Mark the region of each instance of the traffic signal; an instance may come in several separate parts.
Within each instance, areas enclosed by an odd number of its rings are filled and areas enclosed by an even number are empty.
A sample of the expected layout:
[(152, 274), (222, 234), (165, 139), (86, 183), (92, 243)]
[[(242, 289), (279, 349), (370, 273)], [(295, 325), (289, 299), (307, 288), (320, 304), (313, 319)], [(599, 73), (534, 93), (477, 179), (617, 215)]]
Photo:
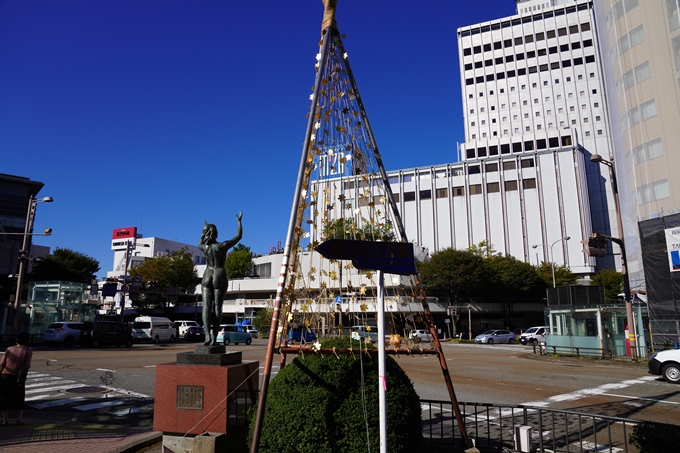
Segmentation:
[(588, 246), (583, 252), (594, 257), (602, 257), (606, 256), (607, 252), (606, 247), (607, 238), (599, 235), (595, 235), (586, 241)]

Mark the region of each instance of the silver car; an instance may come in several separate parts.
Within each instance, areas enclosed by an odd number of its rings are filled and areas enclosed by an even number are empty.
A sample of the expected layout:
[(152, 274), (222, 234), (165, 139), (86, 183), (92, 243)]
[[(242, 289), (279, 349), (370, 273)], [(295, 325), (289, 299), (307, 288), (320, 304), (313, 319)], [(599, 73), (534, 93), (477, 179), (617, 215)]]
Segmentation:
[(47, 344), (56, 345), (61, 343), (66, 346), (71, 346), (79, 341), (83, 327), (83, 322), (54, 322), (49, 325), (43, 335), (43, 341)]
[(507, 343), (512, 344), (515, 340), (515, 334), (507, 330), (497, 329), (499, 330), (490, 330), (483, 333), (475, 337), (475, 342), (478, 343), (490, 344), (497, 343)]

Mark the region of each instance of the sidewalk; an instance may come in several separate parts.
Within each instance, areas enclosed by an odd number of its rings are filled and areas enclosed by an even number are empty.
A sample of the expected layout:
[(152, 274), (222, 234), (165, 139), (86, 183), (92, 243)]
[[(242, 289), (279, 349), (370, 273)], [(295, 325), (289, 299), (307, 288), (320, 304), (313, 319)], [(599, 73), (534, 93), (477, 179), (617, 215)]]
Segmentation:
[[(92, 423), (62, 421), (65, 417), (57, 411), (36, 411), (27, 409), (24, 416), (24, 425), (17, 426), (13, 417), (14, 413), (10, 410), (10, 423), (6, 426), (0, 426), (0, 450), (4, 453), (72, 453), (82, 452), (95, 453), (135, 453), (148, 447), (158, 443), (162, 440), (162, 433), (128, 425), (108, 425)], [(161, 450), (160, 445), (157, 450)]]

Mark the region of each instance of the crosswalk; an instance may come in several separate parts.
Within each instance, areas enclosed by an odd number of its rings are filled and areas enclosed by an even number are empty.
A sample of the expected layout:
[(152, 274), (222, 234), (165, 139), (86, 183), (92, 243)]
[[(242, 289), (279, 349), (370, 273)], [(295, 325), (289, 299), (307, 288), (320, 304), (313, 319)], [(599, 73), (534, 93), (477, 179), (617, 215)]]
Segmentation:
[(25, 400), (28, 407), (35, 409), (57, 408), (61, 406), (83, 412), (92, 411), (106, 408), (109, 415), (123, 416), (135, 413), (153, 410), (153, 397), (148, 395), (115, 387), (105, 386), (96, 386), (40, 372), (29, 372), (27, 378), (25, 386)]

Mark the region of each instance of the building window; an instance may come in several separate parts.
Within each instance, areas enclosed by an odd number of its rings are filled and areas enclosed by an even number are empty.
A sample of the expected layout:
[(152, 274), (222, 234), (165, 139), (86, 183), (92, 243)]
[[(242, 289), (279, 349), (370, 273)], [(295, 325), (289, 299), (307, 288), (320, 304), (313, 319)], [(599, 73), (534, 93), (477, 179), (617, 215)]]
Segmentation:
[(487, 193), (496, 193), (500, 192), (500, 186), (498, 182), (493, 182), (491, 183), (487, 183)]
[(663, 156), (663, 151), (661, 139), (656, 139), (651, 141), (637, 147), (633, 148), (633, 156), (635, 165)]
[(460, 196), (464, 196), (465, 194), (464, 186), (456, 186), (452, 188), (453, 191), (452, 195), (455, 197)]
[(515, 170), (516, 168), (516, 162), (513, 160), (508, 160), (503, 162), (503, 170)]
[(535, 163), (533, 158), (529, 159), (522, 159), (521, 162), (521, 168), (529, 168), (534, 167)]
[(536, 179), (534, 178), (523, 179), (523, 187), (525, 190), (528, 189), (535, 189), (536, 187)]
[(487, 173), (492, 172), (497, 172), (498, 170), (498, 164), (496, 163), (488, 163), (485, 165), (485, 169)]
[(662, 180), (641, 187), (637, 189), (638, 201), (638, 205), (640, 205), (667, 198), (670, 196), (668, 184), (667, 180)]
[(481, 184), (471, 184), (469, 187), (470, 195), (482, 194), (482, 188)]
[(420, 198), (421, 199), (431, 199), (431, 190), (422, 190), (419, 192)]
[(405, 192), (404, 195), (404, 201), (406, 202), (415, 201), (415, 192), (411, 191), (413, 192)]
[(448, 192), (446, 188), (439, 188), (437, 189), (436, 190), (436, 198), (446, 198), (448, 195), (447, 191)]
[(505, 181), (504, 185), (506, 191), (514, 191), (518, 190), (518, 185), (516, 180), (512, 181)]
[(598, 130), (597, 133), (599, 135), (603, 135), (603, 131), (602, 130)]

